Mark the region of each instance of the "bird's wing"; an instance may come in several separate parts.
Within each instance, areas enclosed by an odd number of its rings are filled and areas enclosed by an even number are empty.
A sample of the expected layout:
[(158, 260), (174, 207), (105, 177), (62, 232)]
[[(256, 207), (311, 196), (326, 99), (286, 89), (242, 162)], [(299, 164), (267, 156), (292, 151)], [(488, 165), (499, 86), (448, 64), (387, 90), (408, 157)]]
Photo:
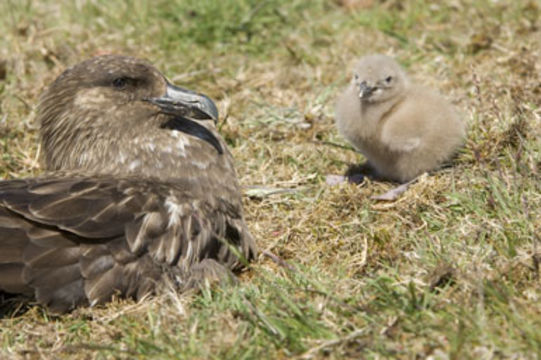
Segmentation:
[(406, 153), (419, 149), (423, 144), (423, 134), (426, 133), (426, 116), (419, 109), (419, 102), (410, 100), (400, 103), (395, 111), (383, 124), (381, 131), (381, 140), (387, 147), (393, 151)]
[(190, 281), (190, 268), (210, 258), (232, 270), (240, 264), (239, 254), (248, 258), (253, 256), (254, 245), (241, 216), (240, 207), (211, 195), (195, 198), (190, 193), (190, 184), (164, 184), (146, 180), (99, 177), (64, 177), (6, 181), (0, 183), (0, 289), (8, 292), (34, 294), (39, 302), (59, 312), (68, 310), (78, 305), (101, 303), (116, 295), (138, 298), (152, 291), (164, 274), (181, 284)]

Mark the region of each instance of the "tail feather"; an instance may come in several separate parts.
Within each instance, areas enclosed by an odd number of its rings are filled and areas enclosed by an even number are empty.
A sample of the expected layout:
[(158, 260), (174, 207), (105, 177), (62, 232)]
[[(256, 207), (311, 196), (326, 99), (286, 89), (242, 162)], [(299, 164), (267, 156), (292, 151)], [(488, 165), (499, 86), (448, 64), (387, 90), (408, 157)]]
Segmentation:
[(35, 293), (36, 300), (41, 304), (49, 308), (52, 312), (61, 313), (68, 311), (78, 306), (87, 305), (88, 302), (84, 292), (84, 280), (80, 277), (69, 283), (64, 283), (60, 286), (50, 288), (40, 287), (36, 288)]
[(15, 293), (32, 294), (32, 289), (24, 282), (23, 275), (24, 266), (23, 257), (25, 247), (28, 243), (28, 239), (26, 233), (24, 221), (21, 217), (15, 216), (5, 209), (0, 206), (0, 264), (0, 291), (11, 293)]
[(123, 286), (123, 267), (117, 264), (114, 265), (114, 266), (104, 272), (100, 273), (99, 275), (86, 280), (84, 286), (84, 291), (87, 298), (91, 300), (91, 305), (103, 303), (110, 300), (115, 293), (122, 293), (124, 289)]
[(24, 282), (23, 278), (24, 264), (20, 263), (2, 263), (0, 266), (0, 290), (5, 292), (18, 294), (31, 295), (33, 294), (33, 289)]
[[(1, 233), (0, 242), (1, 247), (0, 256), (0, 264), (9, 263), (17, 263), (22, 261), (24, 248), (28, 243), (28, 237), (26, 233), (27, 224), (25, 222), (22, 218), (9, 213), (7, 210), (0, 207), (0, 235)], [(0, 283), (0, 289), (2, 286), (0, 281)]]
[(49, 229), (42, 227), (33, 226), (28, 229), (27, 232), (28, 237), (32, 239), (32, 243), (37, 246), (45, 248), (62, 247), (66, 247), (73, 246), (76, 244), (67, 238), (66, 234), (60, 232), (56, 229)]
[(65, 234), (56, 230), (36, 225), (31, 221), (5, 208), (0, 205), (0, 291), (8, 293), (34, 296), (38, 302), (49, 307), (55, 312), (64, 312), (76, 306), (87, 302), (85, 296), (79, 262), (81, 250), (78, 245), (67, 238)]
[(80, 251), (79, 247), (74, 246), (62, 248), (55, 247), (51, 248), (36, 246), (31, 242), (24, 250), (22, 261), (28, 266), (38, 271), (45, 269), (55, 268), (72, 265), (78, 263), (81, 251)]
[[(0, 264), (7, 264), (15, 262), (19, 262), (22, 261), (23, 254), (24, 250), (21, 246), (17, 246), (17, 244), (13, 244), (7, 241), (2, 241), (1, 245), (2, 249), (0, 252)], [(1, 281), (0, 283), (0, 289), (1, 287)]]

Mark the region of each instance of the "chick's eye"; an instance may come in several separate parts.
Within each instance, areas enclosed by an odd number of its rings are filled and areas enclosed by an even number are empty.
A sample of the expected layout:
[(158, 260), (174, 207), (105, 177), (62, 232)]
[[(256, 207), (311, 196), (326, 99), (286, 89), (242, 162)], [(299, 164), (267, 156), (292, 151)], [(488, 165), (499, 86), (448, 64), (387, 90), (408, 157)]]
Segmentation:
[(112, 84), (115, 88), (119, 88), (119, 89), (123, 88), (127, 85), (128, 81), (128, 79), (124, 77), (119, 77), (121, 78), (115, 78), (112, 83)]
[(389, 76), (385, 79), (386, 83), (390, 83), (393, 79), (393, 77), (391, 76)]

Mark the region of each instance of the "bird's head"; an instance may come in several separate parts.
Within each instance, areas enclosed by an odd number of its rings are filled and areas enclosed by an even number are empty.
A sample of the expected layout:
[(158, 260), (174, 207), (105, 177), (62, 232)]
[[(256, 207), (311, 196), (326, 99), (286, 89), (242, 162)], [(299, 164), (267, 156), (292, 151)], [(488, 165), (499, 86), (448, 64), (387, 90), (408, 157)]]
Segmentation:
[(406, 75), (399, 65), (391, 58), (384, 55), (377, 54), (363, 57), (355, 65), (353, 74), (352, 85), (356, 90), (361, 101), (370, 103), (383, 102), (393, 99), (400, 95), (404, 92), (408, 82)]
[(112, 143), (162, 129), (171, 129), (197, 136), (211, 145), (221, 152), (221, 145), (214, 135), (207, 129), (213, 129), (218, 116), (218, 111), (212, 100), (204, 95), (172, 85), (162, 74), (146, 61), (130, 57), (113, 55), (105, 55), (86, 60), (64, 71), (51, 85), (41, 98), (37, 113), (45, 160), (49, 169), (61, 169), (69, 167), (66, 153), (70, 154), (88, 152), (88, 154), (78, 154), (80, 163), (84, 168), (84, 158), (109, 151), (107, 142)]

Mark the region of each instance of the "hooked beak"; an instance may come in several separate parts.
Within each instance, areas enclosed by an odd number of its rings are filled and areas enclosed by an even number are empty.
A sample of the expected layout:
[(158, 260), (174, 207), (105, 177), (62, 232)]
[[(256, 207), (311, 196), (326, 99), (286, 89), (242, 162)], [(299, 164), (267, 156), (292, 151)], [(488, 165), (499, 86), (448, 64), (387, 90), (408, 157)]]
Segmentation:
[(366, 99), (372, 94), (375, 89), (375, 88), (368, 85), (366, 81), (364, 81), (359, 84), (358, 83), (359, 89), (359, 97), (364, 100), (365, 99)]
[(212, 120), (216, 122), (219, 116), (217, 107), (211, 99), (205, 95), (194, 92), (190, 90), (181, 88), (168, 83), (167, 84), (166, 93), (161, 97), (145, 99), (149, 102), (159, 106), (162, 112), (167, 114), (200, 120)]

